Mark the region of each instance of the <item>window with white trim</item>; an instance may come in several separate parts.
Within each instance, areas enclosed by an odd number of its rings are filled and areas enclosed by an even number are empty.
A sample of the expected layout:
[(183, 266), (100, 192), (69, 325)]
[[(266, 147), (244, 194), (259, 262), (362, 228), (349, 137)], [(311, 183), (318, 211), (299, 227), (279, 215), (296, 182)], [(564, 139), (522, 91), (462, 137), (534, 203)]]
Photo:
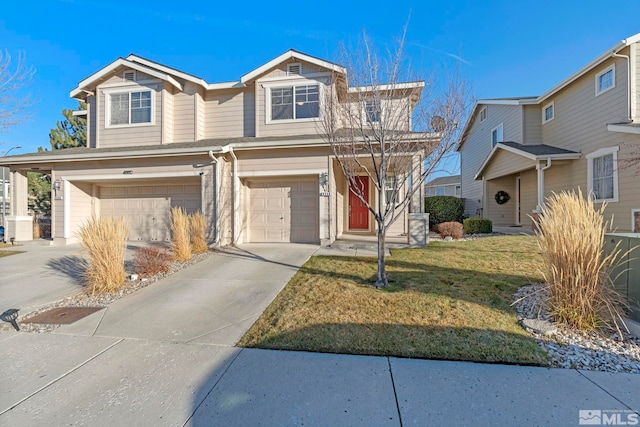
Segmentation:
[(554, 119), (555, 115), (554, 101), (544, 106), (542, 116), (542, 122), (543, 124), (548, 122)]
[(387, 204), (396, 205), (399, 193), (395, 192), (397, 184), (397, 176), (388, 176), (385, 181), (385, 199)]
[(492, 146), (494, 146), (498, 143), (503, 141), (503, 124), (501, 123), (491, 131), (491, 134)]
[(376, 123), (380, 121), (381, 110), (379, 101), (365, 101), (365, 111), (366, 119), (367, 123)]
[(615, 87), (615, 64), (612, 64), (611, 66), (596, 75), (595, 82), (595, 91), (597, 96)]
[(281, 120), (311, 119), (320, 117), (319, 98), (319, 85), (302, 85), (298, 86), (294, 86), (274, 88), (270, 88), (271, 114), (270, 119), (275, 121)]
[(137, 124), (147, 124), (152, 123), (152, 95), (151, 91), (137, 91), (133, 92), (121, 92), (108, 94), (109, 106), (109, 126), (117, 126)]
[(479, 114), (480, 118), (480, 122), (483, 122), (487, 117), (487, 108), (485, 107), (481, 109)]
[(456, 185), (455, 190), (455, 195), (457, 196), (461, 196), (461, 187), (460, 185)]
[(590, 196), (597, 202), (618, 202), (618, 175), (617, 158), (618, 146), (601, 149), (587, 155), (588, 169), (588, 188)]
[(445, 194), (445, 188), (443, 187), (436, 187), (436, 196), (444, 196)]

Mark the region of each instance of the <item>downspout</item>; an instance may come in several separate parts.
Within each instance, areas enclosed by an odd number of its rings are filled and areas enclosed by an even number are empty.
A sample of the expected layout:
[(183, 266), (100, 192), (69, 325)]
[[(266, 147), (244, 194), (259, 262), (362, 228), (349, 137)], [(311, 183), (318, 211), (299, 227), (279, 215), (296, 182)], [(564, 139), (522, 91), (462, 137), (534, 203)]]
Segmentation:
[(627, 105), (627, 113), (628, 115), (627, 120), (632, 123), (633, 120), (632, 116), (631, 101), (632, 94), (631, 91), (631, 66), (630, 57), (626, 55), (619, 54), (614, 52), (611, 56), (616, 57), (625, 58), (627, 61)]
[(537, 173), (538, 195), (538, 202), (535, 213), (541, 213), (544, 206), (544, 171), (551, 167), (551, 159), (549, 156), (547, 159), (546, 166), (542, 166), (542, 165), (539, 161), (536, 166)]
[(233, 244), (236, 244), (239, 236), (239, 202), (240, 204), (239, 195), (239, 180), (237, 174), (238, 167), (237, 164), (237, 158), (232, 147), (229, 147), (229, 153), (231, 154), (233, 161), (233, 201), (234, 199), (233, 208), (234, 215), (233, 234)]
[(219, 172), (219, 162), (214, 155), (212, 149), (208, 153), (209, 156), (214, 163), (213, 184), (213, 209), (214, 221), (214, 239), (213, 243), (216, 244), (219, 242), (219, 219), (218, 194)]

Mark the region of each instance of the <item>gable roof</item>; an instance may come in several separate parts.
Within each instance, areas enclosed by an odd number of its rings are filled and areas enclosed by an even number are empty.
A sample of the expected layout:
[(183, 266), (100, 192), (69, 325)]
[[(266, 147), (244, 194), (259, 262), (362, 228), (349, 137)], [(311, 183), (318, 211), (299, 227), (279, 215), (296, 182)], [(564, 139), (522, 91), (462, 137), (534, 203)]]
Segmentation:
[(274, 67), (290, 59), (295, 59), (304, 61), (330, 70), (337, 73), (346, 74), (346, 68), (328, 61), (297, 51), (293, 49), (289, 49), (289, 50), (268, 62), (242, 76), (240, 82), (244, 84), (250, 81)]
[(498, 150), (504, 150), (516, 154), (534, 161), (554, 160), (573, 160), (581, 158), (581, 153), (561, 148), (543, 144), (529, 145), (525, 145), (514, 142), (500, 142), (495, 145), (474, 177), (476, 180), (480, 179), (491, 161), (496, 154)]
[(446, 176), (435, 178), (424, 185), (427, 187), (440, 186), (448, 185), (459, 184), (461, 183), (461, 175), (454, 175), (452, 176)]

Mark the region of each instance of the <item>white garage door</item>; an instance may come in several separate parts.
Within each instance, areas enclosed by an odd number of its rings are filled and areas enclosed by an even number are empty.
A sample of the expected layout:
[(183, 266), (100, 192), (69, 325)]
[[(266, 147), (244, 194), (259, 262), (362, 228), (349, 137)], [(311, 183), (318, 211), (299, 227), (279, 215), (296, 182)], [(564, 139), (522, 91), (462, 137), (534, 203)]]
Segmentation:
[(318, 179), (314, 177), (294, 178), (278, 180), (255, 180), (247, 182), (250, 190), (249, 205), (249, 242), (280, 242), (317, 243), (319, 239), (319, 206)]
[(145, 241), (164, 240), (170, 240), (170, 208), (177, 206), (183, 207), (189, 213), (195, 213), (200, 207), (200, 185), (148, 185), (124, 187), (113, 187), (105, 186), (100, 188), (101, 215), (106, 216), (124, 217), (130, 224), (129, 240), (141, 240)]

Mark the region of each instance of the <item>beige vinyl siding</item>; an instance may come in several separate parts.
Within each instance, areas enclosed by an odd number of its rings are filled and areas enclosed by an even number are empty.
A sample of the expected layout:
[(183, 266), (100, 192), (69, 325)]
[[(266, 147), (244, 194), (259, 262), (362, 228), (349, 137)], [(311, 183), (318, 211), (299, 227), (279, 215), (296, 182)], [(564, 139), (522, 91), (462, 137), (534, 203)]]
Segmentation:
[[(493, 226), (511, 226), (516, 224), (516, 174), (504, 177), (487, 181), (486, 185), (487, 191), (485, 217), (490, 218), (493, 222)], [(506, 203), (502, 204), (497, 203), (494, 196), (499, 191), (505, 191), (509, 194), (510, 198)]]
[(238, 161), (239, 173), (243, 174), (275, 172), (274, 174), (279, 172), (286, 171), (290, 172), (299, 171), (303, 174), (305, 170), (327, 170), (327, 159), (330, 154), (329, 148), (310, 148), (308, 149), (281, 149), (267, 150), (235, 151)]
[(542, 108), (538, 105), (527, 105), (523, 107), (523, 144), (542, 144)]
[(199, 87), (197, 93), (193, 96), (195, 96), (196, 108), (196, 122), (195, 126), (196, 130), (196, 140), (200, 140), (205, 138), (206, 120), (206, 109), (205, 105), (204, 90)]
[(302, 68), (302, 77), (309, 74), (329, 72), (329, 70), (307, 62), (292, 59), (290, 60), (279, 64), (259, 77), (261, 80), (274, 78), (287, 77), (287, 68), (288, 64), (295, 63), (301, 64)]
[[(114, 74), (101, 84), (111, 84), (132, 83), (129, 81), (124, 79), (123, 75), (124, 71), (130, 70), (127, 68), (123, 66), (117, 68), (114, 72)], [(136, 74), (136, 82), (151, 80), (157, 79), (150, 75), (140, 71), (134, 70)]]
[(333, 173), (335, 178), (335, 183), (332, 182), (332, 194), (335, 194), (334, 201), (334, 208), (331, 213), (332, 217), (335, 222), (335, 237), (337, 238), (341, 236), (345, 229), (344, 222), (347, 209), (346, 192), (347, 185), (345, 176), (339, 164), (334, 160), (332, 160)]
[(632, 62), (631, 65), (632, 76), (635, 76), (635, 84), (632, 88), (632, 112), (634, 121), (640, 122), (640, 42), (630, 45), (630, 57)]
[(531, 220), (530, 216), (537, 207), (537, 174), (536, 170), (529, 170), (520, 173), (521, 183), (521, 194), (520, 198), (521, 202), (521, 224), (524, 226), (531, 226)]
[(99, 87), (97, 91), (98, 95), (98, 112), (97, 116), (98, 122), (97, 148), (120, 147), (125, 147), (135, 145), (151, 145), (160, 144), (162, 135), (162, 93), (161, 89), (162, 85), (156, 83), (148, 85), (130, 85), (122, 86), (122, 92), (126, 92), (138, 90), (150, 90), (154, 92), (152, 105), (153, 111), (153, 125), (133, 125), (118, 127), (106, 127), (106, 112), (107, 104), (106, 100), (110, 93), (117, 93), (120, 88), (105, 88), (106, 93)]
[(174, 142), (187, 142), (194, 141), (196, 137), (196, 103), (195, 96), (197, 88), (194, 84), (188, 82), (185, 84), (183, 92), (177, 92), (174, 96)]
[(532, 160), (514, 153), (509, 152), (500, 148), (495, 154), (489, 165), (485, 170), (484, 175), (485, 179), (491, 179), (535, 167), (535, 162)]
[(96, 95), (89, 95), (87, 98), (88, 117), (87, 118), (87, 136), (88, 146), (91, 148), (96, 148), (97, 138), (97, 127), (98, 123), (97, 118), (97, 110)]
[(70, 236), (73, 237), (77, 234), (80, 229), (92, 215), (92, 213), (96, 213), (92, 209), (92, 184), (83, 182), (73, 183), (70, 183), (70, 195), (66, 195), (65, 197), (70, 197), (71, 206), (72, 208), (69, 213)]
[(444, 195), (447, 196), (457, 196), (456, 191), (456, 186), (458, 186), (461, 184), (453, 184), (449, 185), (429, 186), (425, 186), (425, 197), (429, 197), (436, 196), (436, 189), (439, 188), (444, 188)]
[(465, 201), (465, 213), (470, 216), (476, 216), (482, 207), (483, 191), (482, 180), (474, 180), (474, 177), (489, 154), (492, 148), (491, 135), (491, 130), (503, 122), (503, 136), (505, 141), (522, 142), (522, 107), (517, 105), (486, 105), (488, 118), (481, 123), (477, 114), (464, 143), (460, 149), (461, 187), (461, 194)]
[(174, 142), (174, 96), (171, 92), (171, 88), (166, 82), (162, 92), (163, 98), (163, 119), (162, 142), (164, 144), (166, 144)]
[[(207, 92), (206, 103), (205, 133), (207, 138), (233, 138), (245, 136), (245, 124), (246, 116), (245, 111), (247, 103), (254, 104), (255, 96), (246, 96), (252, 93), (247, 89), (226, 89)], [(254, 107), (251, 104), (251, 111)], [(253, 120), (250, 127), (253, 127)]]

